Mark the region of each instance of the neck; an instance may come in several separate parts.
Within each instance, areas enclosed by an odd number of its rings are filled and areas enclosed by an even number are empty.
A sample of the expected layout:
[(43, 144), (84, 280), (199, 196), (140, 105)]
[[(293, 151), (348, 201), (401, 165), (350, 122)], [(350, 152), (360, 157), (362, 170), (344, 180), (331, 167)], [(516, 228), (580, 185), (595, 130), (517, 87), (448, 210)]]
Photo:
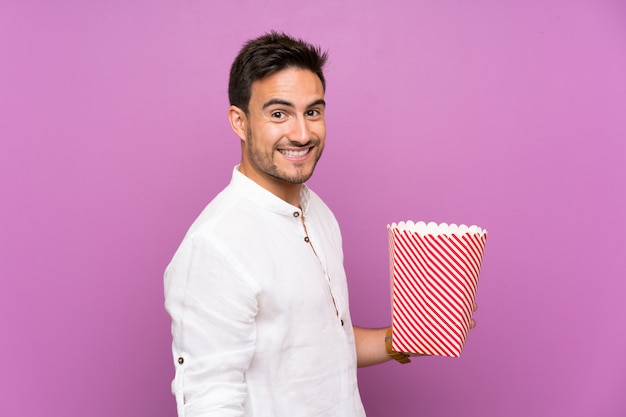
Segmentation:
[(272, 189), (267, 189), (271, 192), (286, 202), (296, 207), (300, 207), (300, 195), (302, 187), (302, 184), (289, 184), (289, 186), (285, 186), (284, 183), (280, 188)]
[(257, 175), (255, 171), (247, 169), (246, 165), (242, 163), (239, 167), (240, 172), (270, 192), (286, 202), (296, 207), (300, 207), (300, 195), (303, 184), (299, 183), (295, 184), (286, 182), (266, 175)]

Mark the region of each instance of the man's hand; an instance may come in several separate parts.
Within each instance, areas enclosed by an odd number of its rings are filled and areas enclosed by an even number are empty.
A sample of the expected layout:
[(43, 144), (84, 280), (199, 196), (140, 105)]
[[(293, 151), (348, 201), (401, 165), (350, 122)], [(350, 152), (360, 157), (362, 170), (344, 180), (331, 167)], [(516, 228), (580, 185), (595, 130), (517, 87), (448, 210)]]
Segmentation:
[[(472, 329), (476, 327), (476, 322), (474, 318), (472, 318), (470, 324), (470, 329)], [(477, 303), (474, 302), (473, 307), (473, 312), (476, 312), (477, 310)]]

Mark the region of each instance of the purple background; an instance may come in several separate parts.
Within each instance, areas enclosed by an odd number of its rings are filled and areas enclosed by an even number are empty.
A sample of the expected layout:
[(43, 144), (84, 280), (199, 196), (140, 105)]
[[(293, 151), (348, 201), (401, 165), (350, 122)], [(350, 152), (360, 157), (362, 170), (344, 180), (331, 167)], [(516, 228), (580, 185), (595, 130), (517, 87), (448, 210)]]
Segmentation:
[(239, 155), (238, 142), (228, 125), (226, 88), (229, 65), (243, 41), (273, 28), (312, 40), (331, 52), (327, 73), (328, 131), (326, 152), (310, 185), (330, 204), (342, 224), (354, 322), (366, 326), (386, 326), (390, 321), (386, 224), (393, 221), (416, 220), (477, 224), (490, 231), (478, 293), (477, 328), (471, 332), (461, 358), (421, 358), (406, 366), (391, 363), (358, 371), (363, 399), (370, 416), (622, 416), (626, 414), (625, 250), (626, 176), (626, 3), (618, 0), (558, 1), (323, 1), (295, 3), (291, 1), (17, 1), (0, 2), (0, 227), (2, 363), (0, 406), (1, 416), (174, 416), (169, 320), (163, 308), (162, 272), (191, 221), (228, 180)]

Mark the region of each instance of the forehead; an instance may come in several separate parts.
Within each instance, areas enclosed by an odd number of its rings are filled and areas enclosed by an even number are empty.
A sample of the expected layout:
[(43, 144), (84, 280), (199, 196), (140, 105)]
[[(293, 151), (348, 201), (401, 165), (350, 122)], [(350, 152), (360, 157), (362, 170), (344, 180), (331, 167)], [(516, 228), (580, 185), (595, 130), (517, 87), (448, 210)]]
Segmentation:
[(309, 70), (297, 68), (287, 68), (255, 81), (252, 85), (251, 97), (250, 101), (259, 104), (271, 99), (285, 99), (295, 103), (301, 100), (306, 102), (310, 102), (324, 97), (324, 90), (320, 78), (313, 72)]

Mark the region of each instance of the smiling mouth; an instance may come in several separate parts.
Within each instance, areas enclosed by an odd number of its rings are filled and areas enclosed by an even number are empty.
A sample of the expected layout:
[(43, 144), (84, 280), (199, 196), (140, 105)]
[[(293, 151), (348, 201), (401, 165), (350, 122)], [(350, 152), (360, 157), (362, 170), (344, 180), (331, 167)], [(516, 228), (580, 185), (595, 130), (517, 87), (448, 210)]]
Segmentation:
[(285, 156), (289, 158), (298, 158), (306, 156), (310, 151), (312, 148), (308, 147), (300, 150), (285, 150), (279, 149), (278, 151)]

